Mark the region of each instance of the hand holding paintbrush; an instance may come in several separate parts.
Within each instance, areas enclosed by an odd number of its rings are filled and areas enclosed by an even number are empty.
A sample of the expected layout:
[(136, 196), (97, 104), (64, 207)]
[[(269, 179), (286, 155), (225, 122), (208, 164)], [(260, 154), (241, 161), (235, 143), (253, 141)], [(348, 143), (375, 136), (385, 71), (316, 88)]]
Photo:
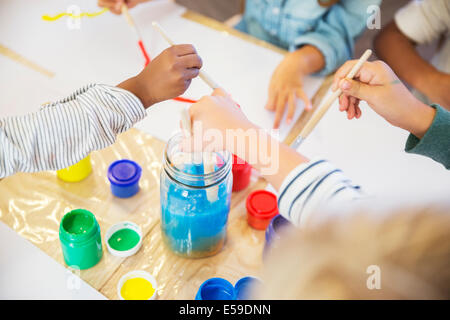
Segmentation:
[[(291, 145), (292, 148), (297, 149), (300, 145), (312, 131), (321, 119), (331, 106), (342, 94), (342, 90), (338, 89), (332, 93), (329, 97), (322, 101), (318, 109), (307, 123), (295, 140)], [(372, 53), (371, 49), (367, 49), (358, 61), (349, 72), (346, 78), (351, 79), (355, 76), (365, 61), (369, 58)]]

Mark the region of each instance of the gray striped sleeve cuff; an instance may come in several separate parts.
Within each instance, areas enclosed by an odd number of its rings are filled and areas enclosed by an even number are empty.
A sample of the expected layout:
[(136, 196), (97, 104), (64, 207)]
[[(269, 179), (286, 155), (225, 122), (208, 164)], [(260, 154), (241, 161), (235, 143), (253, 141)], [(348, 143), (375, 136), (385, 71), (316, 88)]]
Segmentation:
[(0, 119), (0, 178), (8, 176), (18, 172), (33, 172), (47, 170), (56, 170), (67, 167), (76, 163), (93, 151), (102, 149), (114, 143), (117, 135), (129, 129), (137, 122), (143, 119), (146, 114), (144, 107), (138, 98), (128, 91), (105, 85), (98, 85), (94, 84), (83, 87), (68, 97), (57, 102), (45, 105), (40, 111), (22, 116)]

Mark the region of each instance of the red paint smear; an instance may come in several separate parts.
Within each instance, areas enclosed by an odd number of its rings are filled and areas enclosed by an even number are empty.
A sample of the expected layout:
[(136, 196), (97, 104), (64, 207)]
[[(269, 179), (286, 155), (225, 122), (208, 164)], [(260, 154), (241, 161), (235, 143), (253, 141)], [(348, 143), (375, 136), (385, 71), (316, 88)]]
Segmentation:
[(190, 103), (195, 103), (198, 101), (186, 98), (179, 96), (181, 97), (174, 98), (173, 100), (181, 102)]
[[(149, 64), (151, 60), (145, 48), (142, 40), (140, 40), (139, 39), (138, 44), (145, 59), (145, 67)], [(186, 103), (195, 103), (198, 101), (190, 99), (181, 97), (177, 97), (173, 99), (173, 100)]]
[(150, 62), (150, 58), (146, 50), (142, 41), (143, 40), (139, 40), (138, 43), (138, 44), (145, 59), (145, 66), (147, 66)]

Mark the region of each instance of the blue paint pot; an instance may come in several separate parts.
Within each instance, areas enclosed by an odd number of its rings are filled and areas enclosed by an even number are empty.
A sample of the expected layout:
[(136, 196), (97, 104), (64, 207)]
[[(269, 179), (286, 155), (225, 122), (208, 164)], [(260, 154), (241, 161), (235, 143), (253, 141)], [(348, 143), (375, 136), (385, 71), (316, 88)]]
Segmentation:
[(139, 180), (141, 176), (142, 170), (140, 166), (136, 162), (126, 159), (118, 160), (114, 162), (109, 166), (108, 171), (108, 178), (111, 184), (111, 191), (114, 196), (121, 198), (128, 198), (134, 196), (139, 190)]
[(293, 226), (289, 221), (282, 216), (280, 215), (276, 215), (271, 221), (265, 232), (265, 238), (266, 242), (265, 243), (263, 255), (265, 256), (271, 247), (274, 241), (278, 240), (281, 238), (281, 234), (282, 230), (284, 230)]
[(245, 277), (238, 280), (234, 287), (235, 289), (236, 299), (239, 300), (251, 300), (250, 293), (251, 288), (255, 286), (255, 285), (259, 285), (261, 282), (260, 280), (254, 277)]
[(232, 284), (228, 281), (222, 278), (210, 278), (204, 282), (200, 287), (196, 295), (195, 300), (236, 300), (235, 290)]

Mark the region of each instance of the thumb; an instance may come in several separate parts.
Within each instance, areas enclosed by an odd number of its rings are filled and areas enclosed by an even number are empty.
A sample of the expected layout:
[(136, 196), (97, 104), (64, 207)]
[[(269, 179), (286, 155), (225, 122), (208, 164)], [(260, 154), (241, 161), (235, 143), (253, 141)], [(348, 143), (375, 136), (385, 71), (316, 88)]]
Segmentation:
[(217, 88), (213, 91), (212, 95), (215, 96), (219, 96), (228, 97), (229, 95), (221, 88)]
[(371, 101), (373, 97), (375, 94), (375, 88), (362, 82), (349, 79), (342, 79), (339, 85), (340, 88), (346, 95), (353, 96), (361, 100), (370, 101)]

